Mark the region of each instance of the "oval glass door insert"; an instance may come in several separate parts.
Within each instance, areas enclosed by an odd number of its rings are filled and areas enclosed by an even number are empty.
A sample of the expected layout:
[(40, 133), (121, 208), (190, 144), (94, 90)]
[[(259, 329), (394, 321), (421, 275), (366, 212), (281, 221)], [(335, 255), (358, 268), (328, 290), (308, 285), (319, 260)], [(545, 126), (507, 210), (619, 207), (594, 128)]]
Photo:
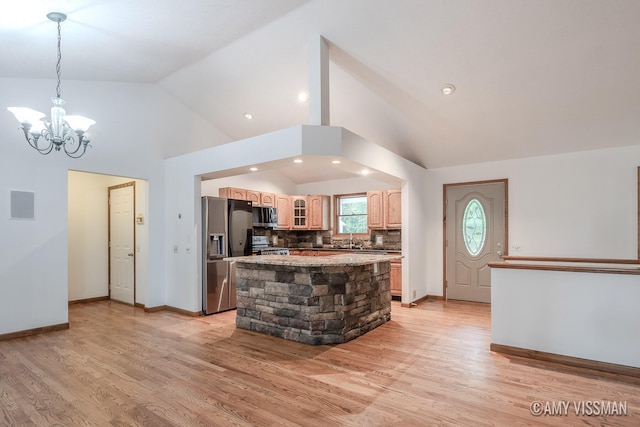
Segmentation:
[(475, 198), (469, 201), (464, 211), (462, 225), (462, 232), (465, 245), (467, 250), (471, 256), (478, 256), (484, 247), (486, 236), (486, 215), (481, 203)]

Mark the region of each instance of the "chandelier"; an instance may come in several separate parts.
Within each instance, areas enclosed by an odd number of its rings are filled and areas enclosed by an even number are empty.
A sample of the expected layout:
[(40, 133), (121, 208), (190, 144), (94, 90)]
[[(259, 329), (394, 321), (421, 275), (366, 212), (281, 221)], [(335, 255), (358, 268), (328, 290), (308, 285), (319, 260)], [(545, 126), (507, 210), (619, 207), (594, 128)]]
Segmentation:
[(65, 102), (61, 97), (61, 24), (67, 17), (64, 13), (52, 12), (47, 15), (48, 19), (57, 23), (58, 38), (57, 43), (57, 61), (56, 68), (57, 78), (56, 97), (51, 98), (54, 105), (51, 109), (51, 120), (46, 119), (44, 113), (25, 107), (7, 107), (20, 123), (26, 139), (31, 146), (43, 155), (49, 154), (54, 149), (59, 152), (62, 148), (69, 157), (78, 158), (84, 154), (90, 141), (85, 134), (86, 130), (96, 122), (86, 117), (75, 115), (66, 115), (63, 106)]

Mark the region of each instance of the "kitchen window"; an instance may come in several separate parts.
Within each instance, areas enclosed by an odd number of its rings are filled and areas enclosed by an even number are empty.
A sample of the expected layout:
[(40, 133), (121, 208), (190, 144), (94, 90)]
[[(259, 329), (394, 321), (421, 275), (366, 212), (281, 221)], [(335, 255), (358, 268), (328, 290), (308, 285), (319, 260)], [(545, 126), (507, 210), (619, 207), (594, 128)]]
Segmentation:
[(335, 224), (338, 234), (368, 234), (367, 209), (367, 197), (366, 193), (357, 193), (359, 194), (336, 195), (334, 202), (336, 218)]

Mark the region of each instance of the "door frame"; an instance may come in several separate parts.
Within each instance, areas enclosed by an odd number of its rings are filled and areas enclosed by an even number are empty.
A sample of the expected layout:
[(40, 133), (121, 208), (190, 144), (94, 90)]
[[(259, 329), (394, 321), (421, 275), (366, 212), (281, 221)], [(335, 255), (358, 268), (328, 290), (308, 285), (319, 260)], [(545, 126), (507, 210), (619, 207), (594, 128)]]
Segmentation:
[(137, 303), (136, 298), (137, 294), (136, 285), (137, 268), (136, 241), (136, 224), (135, 220), (136, 204), (136, 185), (135, 181), (128, 182), (108, 187), (108, 202), (107, 207), (108, 213), (108, 228), (107, 230), (108, 234), (107, 238), (108, 244), (108, 297), (111, 301), (111, 218), (110, 214), (111, 190), (132, 186), (133, 188), (133, 210), (134, 214), (133, 223), (133, 254), (134, 252), (133, 261), (133, 304), (135, 307)]
[(448, 188), (452, 187), (469, 186), (486, 184), (503, 183), (504, 185), (504, 237), (504, 255), (508, 255), (509, 244), (508, 243), (508, 178), (500, 179), (466, 182), (443, 184), (443, 239), (442, 243), (443, 247), (443, 299), (447, 301), (447, 192)]

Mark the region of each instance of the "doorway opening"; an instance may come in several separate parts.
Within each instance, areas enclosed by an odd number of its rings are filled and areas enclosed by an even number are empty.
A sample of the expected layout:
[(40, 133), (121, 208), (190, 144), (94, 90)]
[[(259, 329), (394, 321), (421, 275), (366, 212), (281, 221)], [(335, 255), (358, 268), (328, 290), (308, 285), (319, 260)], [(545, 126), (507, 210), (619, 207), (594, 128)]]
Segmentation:
[(135, 182), (135, 210), (136, 224), (131, 226), (131, 231), (135, 237), (135, 243), (132, 256), (135, 260), (134, 280), (136, 285), (135, 295), (131, 303), (144, 308), (148, 279), (148, 234), (146, 221), (148, 201), (147, 191), (148, 187), (146, 180), (76, 171), (68, 171), (68, 300), (70, 304), (110, 299), (109, 233), (109, 187)]

